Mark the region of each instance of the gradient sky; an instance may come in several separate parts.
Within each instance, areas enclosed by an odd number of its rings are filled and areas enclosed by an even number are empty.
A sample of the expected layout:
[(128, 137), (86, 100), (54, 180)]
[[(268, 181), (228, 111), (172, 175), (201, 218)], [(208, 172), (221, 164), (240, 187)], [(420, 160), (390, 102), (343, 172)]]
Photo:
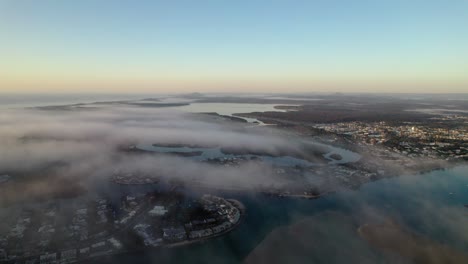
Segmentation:
[(387, 0), (350, 1), (346, 0), (268, 1), (251, 0), (247, 1), (201, 0), (174, 1), (34, 0), (0, 0), (0, 92), (189, 92), (193, 91), (240, 92), (312, 92), (316, 91), (365, 92), (468, 92), (468, 0)]

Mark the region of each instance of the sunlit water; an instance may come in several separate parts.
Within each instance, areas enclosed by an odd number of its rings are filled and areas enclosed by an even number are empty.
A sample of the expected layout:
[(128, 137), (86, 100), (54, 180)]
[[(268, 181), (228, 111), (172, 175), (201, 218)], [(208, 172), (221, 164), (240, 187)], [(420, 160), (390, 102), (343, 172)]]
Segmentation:
[(266, 104), (244, 103), (191, 103), (190, 105), (178, 106), (177, 109), (193, 113), (216, 113), (220, 115), (231, 116), (240, 118), (245, 120), (250, 123), (254, 123), (264, 124), (264, 123), (254, 118), (241, 117), (234, 115), (237, 114), (257, 112), (266, 112), (271, 111), (280, 112), (284, 112), (287, 110), (277, 109), (274, 107), (279, 105), (277, 104)]
[[(281, 112), (287, 111), (275, 108), (278, 104), (235, 103), (193, 103), (193, 99), (189, 99), (149, 94), (0, 94), (0, 108), (20, 108), (29, 107), (52, 106), (78, 104), (87, 104), (96, 102), (119, 101), (131, 101), (140, 104), (159, 103), (163, 104), (174, 103), (187, 103), (187, 105), (168, 107), (187, 112), (196, 113), (215, 113), (222, 115), (236, 117), (243, 119), (250, 123), (256, 123), (260, 125), (266, 125), (257, 119), (237, 116), (235, 114), (272, 111)], [(141, 101), (145, 98), (154, 98), (154, 101)]]

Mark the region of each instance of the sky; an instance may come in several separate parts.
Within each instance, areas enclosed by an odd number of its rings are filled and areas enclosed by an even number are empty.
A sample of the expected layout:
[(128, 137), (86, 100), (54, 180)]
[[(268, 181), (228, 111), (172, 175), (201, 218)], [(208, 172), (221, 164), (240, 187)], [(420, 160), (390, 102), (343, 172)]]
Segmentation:
[(210, 0), (136, 1), (78, 0), (0, 0), (0, 93), (84, 92), (119, 93), (152, 92), (156, 93), (205, 92), (383, 92), (468, 93), (468, 0), (443, 0), (367, 0), (306, 0), (230, 1)]

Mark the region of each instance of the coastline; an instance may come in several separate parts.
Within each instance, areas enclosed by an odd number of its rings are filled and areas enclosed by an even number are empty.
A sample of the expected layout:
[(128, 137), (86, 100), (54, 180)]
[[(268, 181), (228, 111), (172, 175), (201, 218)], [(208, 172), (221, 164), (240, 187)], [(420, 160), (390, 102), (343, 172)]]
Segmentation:
[(145, 251), (150, 250), (154, 250), (169, 249), (187, 246), (202, 243), (220, 237), (229, 233), (235, 230), (241, 225), (245, 218), (246, 212), (246, 208), (244, 204), (239, 201), (235, 199), (225, 199), (228, 201), (239, 210), (240, 214), (240, 218), (231, 228), (227, 229), (222, 232), (207, 237), (195, 239), (188, 239), (184, 241), (174, 243), (166, 244), (162, 244), (158, 246), (150, 247), (143, 247), (131, 250), (123, 250), (114, 252), (106, 255), (86, 258), (85, 259), (77, 260), (73, 263), (88, 263), (93, 260), (104, 260), (111, 257), (131, 253), (136, 253)]
[(238, 220), (231, 228), (227, 229), (222, 232), (206, 237), (202, 238), (194, 239), (163, 245), (159, 246), (162, 248), (173, 248), (194, 244), (201, 243), (215, 238), (220, 237), (235, 230), (238, 226), (239, 227), (245, 218), (246, 208), (240, 201), (233, 199), (226, 199), (226, 201), (228, 201), (239, 210), (240, 214), (239, 222)]

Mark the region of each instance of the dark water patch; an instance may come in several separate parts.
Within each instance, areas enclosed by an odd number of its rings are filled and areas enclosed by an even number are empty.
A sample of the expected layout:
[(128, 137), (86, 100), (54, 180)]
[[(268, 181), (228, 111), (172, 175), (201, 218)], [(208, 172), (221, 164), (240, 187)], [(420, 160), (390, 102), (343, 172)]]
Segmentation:
[[(179, 248), (150, 250), (143, 253), (121, 255), (106, 262), (119, 263), (144, 263), (150, 260), (173, 263), (240, 263), (247, 259), (263, 243), (283, 229), (297, 231), (296, 227), (306, 223), (315, 223), (319, 228), (310, 227), (307, 234), (314, 234), (307, 236), (300, 236), (293, 232), (288, 232), (288, 239), (276, 239), (275, 248), (290, 248), (297, 249), (300, 245), (290, 239), (300, 239), (304, 250), (300, 252), (293, 251), (295, 257), (301, 254), (301, 259), (293, 258), (300, 264), (302, 259), (309, 263), (343, 263), (339, 255), (348, 256), (350, 260), (359, 260), (361, 264), (371, 260), (380, 263), (393, 263), (397, 260), (401, 263), (415, 263), (391, 254), (384, 254), (359, 237), (357, 230), (361, 225), (370, 221), (377, 222), (390, 217), (415, 234), (423, 236), (437, 243), (441, 243), (461, 252), (468, 252), (468, 213), (464, 206), (468, 201), (468, 166), (441, 171), (436, 171), (420, 175), (403, 176), (367, 184), (357, 191), (344, 191), (315, 200), (308, 200), (270, 197), (264, 195), (227, 193), (223, 195), (240, 200), (247, 208), (246, 220), (240, 227), (225, 236), (201, 243)], [(349, 251), (351, 245), (353, 250)]]

